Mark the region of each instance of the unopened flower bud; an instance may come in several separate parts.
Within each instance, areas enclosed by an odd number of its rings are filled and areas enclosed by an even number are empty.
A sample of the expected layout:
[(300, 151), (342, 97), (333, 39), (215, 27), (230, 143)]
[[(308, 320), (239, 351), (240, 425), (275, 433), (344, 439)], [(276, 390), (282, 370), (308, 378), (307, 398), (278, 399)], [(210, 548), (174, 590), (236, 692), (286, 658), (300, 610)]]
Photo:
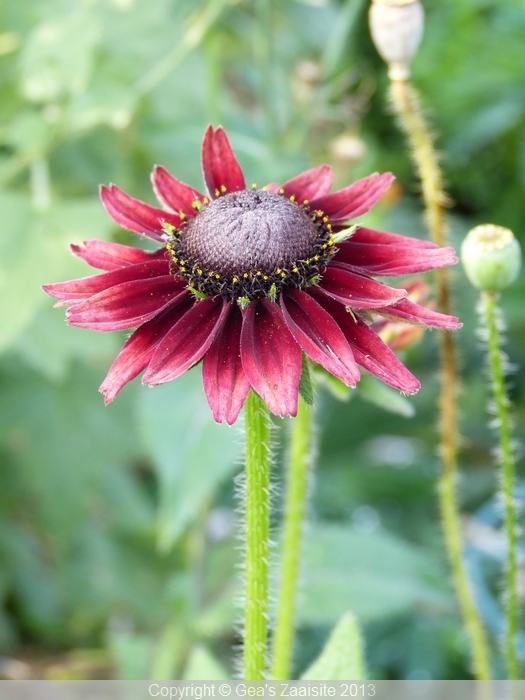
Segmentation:
[(369, 17), (371, 32), (374, 43), (379, 53), (388, 65), (390, 80), (407, 80), (409, 76), (409, 62), (415, 54), (419, 46), (423, 34), (424, 18), (423, 8), (418, 0), (373, 0), (370, 10)]
[(511, 230), (503, 227), (491, 224), (484, 224), (471, 229), (464, 240), (461, 249), (461, 261), (468, 279), (476, 287), (484, 291), (493, 293), (501, 291), (515, 281), (519, 274), (521, 265), (521, 249)]

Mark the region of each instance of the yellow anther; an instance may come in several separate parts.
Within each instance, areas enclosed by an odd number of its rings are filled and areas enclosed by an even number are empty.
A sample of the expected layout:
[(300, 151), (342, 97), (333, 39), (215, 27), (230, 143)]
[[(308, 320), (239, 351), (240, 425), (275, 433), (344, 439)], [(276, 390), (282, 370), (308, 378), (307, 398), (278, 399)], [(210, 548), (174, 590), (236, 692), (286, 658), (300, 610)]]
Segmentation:
[(210, 278), (214, 276), (214, 273), (213, 272), (209, 272), (208, 275)]
[(215, 189), (215, 196), (218, 197), (219, 197), (220, 193), (219, 189)]
[(327, 244), (325, 242), (321, 247), (323, 248), (321, 249), (325, 249), (327, 248)]
[(235, 284), (239, 282), (239, 280), (235, 275), (232, 279), (233, 283), (235, 283)]
[(204, 204), (208, 204), (209, 202), (209, 201), (208, 197), (204, 197), (202, 201), (203, 201)]
[(304, 199), (303, 204), (307, 204), (309, 203), (309, 199)]
[(266, 275), (265, 274), (263, 278), (265, 280), (263, 281), (267, 281), (268, 280), (268, 276)]
[(261, 190), (266, 192), (267, 191), (267, 187), (266, 185), (261, 188)]
[(315, 262), (319, 261), (320, 257), (321, 256), (318, 255), (314, 256), (314, 261), (317, 261)]
[(292, 194), (289, 198), (291, 202), (295, 202), (295, 198), (296, 199), (294, 194)]
[(328, 216), (324, 216), (322, 220), (323, 220), (324, 223), (327, 223), (329, 219)]
[(279, 189), (279, 194), (284, 194), (284, 189), (282, 188)]
[(220, 189), (222, 193), (225, 193), (227, 190), (225, 185), (223, 185), (225, 184), (221, 185)]
[(202, 276), (203, 272), (203, 270), (198, 268), (197, 271), (198, 275), (201, 276)]
[(246, 280), (249, 276), (249, 274), (245, 272), (244, 274), (243, 272), (243, 276)]
[(293, 272), (296, 273), (300, 272), (299, 271), (297, 267), (298, 266), (294, 266), (293, 268)]
[(256, 182), (253, 182), (252, 185), (252, 189), (256, 189), (257, 187), (257, 186)]
[(215, 272), (215, 277), (216, 279), (220, 279), (220, 274), (216, 273)]

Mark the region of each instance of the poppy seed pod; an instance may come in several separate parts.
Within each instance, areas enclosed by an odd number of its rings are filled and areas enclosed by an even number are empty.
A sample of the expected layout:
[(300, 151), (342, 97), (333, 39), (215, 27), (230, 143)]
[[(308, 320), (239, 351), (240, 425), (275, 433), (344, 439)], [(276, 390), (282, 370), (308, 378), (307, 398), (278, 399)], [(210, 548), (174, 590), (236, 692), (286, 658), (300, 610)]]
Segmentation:
[(473, 286), (486, 292), (495, 293), (502, 291), (516, 280), (519, 274), (521, 265), (521, 251), (520, 246), (511, 230), (503, 227), (491, 224), (484, 224), (471, 229), (464, 240), (461, 249), (461, 261), (467, 277)]
[(389, 69), (389, 76), (391, 80), (407, 80), (409, 76), (409, 62), (415, 54), (419, 46), (423, 34), (424, 18), (423, 8), (418, 0), (373, 0), (370, 10), (369, 19), (372, 37), (378, 52), (388, 65)]

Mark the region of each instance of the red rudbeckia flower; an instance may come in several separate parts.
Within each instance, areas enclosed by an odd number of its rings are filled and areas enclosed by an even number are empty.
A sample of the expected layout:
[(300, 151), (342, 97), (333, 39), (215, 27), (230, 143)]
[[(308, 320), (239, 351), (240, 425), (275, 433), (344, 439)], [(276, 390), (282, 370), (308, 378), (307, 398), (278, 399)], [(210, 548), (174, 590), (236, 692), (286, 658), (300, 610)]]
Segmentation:
[(252, 386), (276, 415), (296, 414), (303, 354), (352, 387), (359, 380), (358, 364), (401, 392), (414, 393), (421, 385), (367, 323), (368, 310), (393, 319), (450, 329), (460, 327), (455, 318), (437, 313), (408, 300), (406, 291), (382, 284), (374, 276), (398, 276), (456, 263), (453, 250), (415, 239), (359, 227), (343, 241), (346, 222), (367, 212), (387, 190), (394, 176), (374, 174), (331, 194), (332, 172), (326, 164), (307, 171), (280, 186), (271, 184), (261, 189), (246, 189), (244, 177), (224, 130), (207, 128), (202, 147), (202, 164), (209, 197), (178, 181), (159, 165), (152, 173), (153, 188), (164, 209), (157, 209), (129, 196), (114, 185), (100, 188), (102, 201), (111, 217), (121, 226), (157, 241), (159, 249), (153, 253), (129, 246), (95, 240), (72, 246), (73, 253), (105, 273), (43, 287), (47, 293), (59, 299), (58, 305), (68, 305), (67, 322), (73, 326), (108, 331), (134, 328), (100, 388), (108, 404), (125, 385), (145, 369), (142, 382), (152, 386), (173, 380), (202, 359), (204, 389), (215, 420), (234, 423)]

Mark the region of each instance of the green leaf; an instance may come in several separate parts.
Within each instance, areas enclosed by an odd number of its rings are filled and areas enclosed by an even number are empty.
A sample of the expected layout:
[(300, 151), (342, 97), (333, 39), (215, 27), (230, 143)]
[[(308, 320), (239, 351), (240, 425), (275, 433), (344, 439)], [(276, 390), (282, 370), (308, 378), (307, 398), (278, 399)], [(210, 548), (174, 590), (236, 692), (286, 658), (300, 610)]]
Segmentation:
[(201, 368), (198, 367), (169, 383), (140, 393), (139, 409), (140, 423), (145, 444), (158, 471), (160, 482), (159, 542), (162, 549), (168, 549), (211, 499), (224, 480), (239, 468), (239, 442), (235, 430), (224, 424), (218, 424), (214, 422), (202, 389)]
[(365, 674), (362, 638), (357, 620), (353, 614), (349, 612), (344, 615), (335, 628), (332, 633), (319, 657), (313, 663), (302, 676), (301, 680), (365, 680)]
[[(88, 238), (107, 238), (113, 226), (97, 199), (75, 200), (54, 204), (48, 211), (40, 212), (32, 211), (30, 198), (17, 192), (0, 192), (0, 210), (2, 214), (2, 227), (0, 233), (0, 295), (2, 302), (0, 313), (0, 351), (6, 349), (24, 328), (28, 326), (42, 305), (52, 306), (52, 301), (41, 289), (42, 284), (90, 274), (86, 264), (72, 256), (69, 247), (69, 242), (80, 242)], [(63, 310), (55, 312), (63, 318)]]
[(223, 666), (218, 662), (207, 648), (201, 645), (197, 645), (193, 649), (190, 655), (184, 674), (183, 680), (228, 680), (229, 676)]
[(413, 404), (402, 394), (399, 391), (388, 386), (372, 375), (363, 372), (360, 380), (357, 386), (360, 394), (364, 399), (388, 412), (400, 415), (409, 418), (415, 416), (415, 410)]
[(314, 401), (314, 392), (308, 360), (303, 351), (302, 356), (302, 370), (300, 379), (299, 390), (301, 396), (308, 405), (313, 405)]
[(434, 611), (449, 610), (451, 603), (450, 592), (446, 586), (447, 577), (433, 558), (424, 551), (382, 530), (366, 534), (345, 527), (326, 525), (315, 528), (308, 537), (305, 550), (305, 585), (302, 596), (303, 602), (299, 610), (299, 618), (305, 624), (325, 624), (338, 618), (343, 610), (351, 610), (363, 621), (378, 620), (411, 611), (416, 603), (421, 607)]

